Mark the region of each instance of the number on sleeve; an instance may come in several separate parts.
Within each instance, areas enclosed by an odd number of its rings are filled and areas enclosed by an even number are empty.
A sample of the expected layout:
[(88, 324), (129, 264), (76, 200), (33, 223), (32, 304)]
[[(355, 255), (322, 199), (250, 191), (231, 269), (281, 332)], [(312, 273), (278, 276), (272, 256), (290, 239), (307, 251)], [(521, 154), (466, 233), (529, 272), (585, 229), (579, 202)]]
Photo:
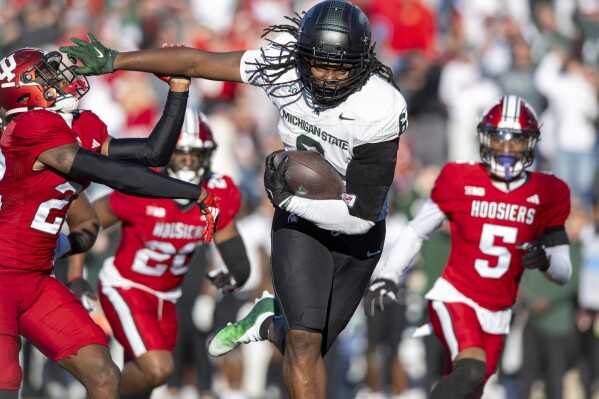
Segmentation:
[(400, 114), (399, 120), (400, 134), (402, 134), (407, 128), (408, 123), (407, 118), (407, 114), (405, 110)]
[(497, 257), (497, 263), (495, 267), (491, 266), (489, 261), (481, 259), (476, 259), (474, 266), (481, 277), (488, 278), (498, 279), (508, 271), (511, 259), (511, 253), (506, 247), (494, 245), (495, 238), (498, 237), (502, 238), (504, 243), (509, 244), (515, 244), (517, 235), (517, 228), (511, 227), (501, 226), (490, 224), (483, 225), (479, 247), (484, 254)]
[(224, 189), (227, 187), (227, 183), (225, 179), (224, 179), (222, 175), (212, 174), (209, 179), (207, 183), (208, 190), (209, 189)]

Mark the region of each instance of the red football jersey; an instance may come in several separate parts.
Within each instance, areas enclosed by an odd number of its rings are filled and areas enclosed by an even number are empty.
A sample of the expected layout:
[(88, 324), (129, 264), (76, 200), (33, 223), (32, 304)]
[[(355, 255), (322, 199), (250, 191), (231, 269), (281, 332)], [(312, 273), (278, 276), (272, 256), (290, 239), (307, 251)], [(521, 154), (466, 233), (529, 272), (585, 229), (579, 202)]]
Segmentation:
[(47, 168), (34, 171), (33, 166), (38, 156), (46, 150), (78, 141), (83, 148), (98, 152), (108, 136), (106, 125), (91, 111), (79, 111), (69, 114), (61, 114), (41, 109), (23, 113), (15, 117), (7, 126), (0, 141), (0, 268), (47, 271), (53, 269), (52, 261), (57, 238), (71, 202), (89, 183), (85, 182), (68, 181), (65, 176)]
[(570, 192), (568, 186), (554, 175), (536, 172), (528, 172), (528, 182), (510, 192), (504, 192), (494, 186), (482, 163), (449, 163), (442, 169), (431, 194), (431, 198), (445, 214), (450, 222), (452, 246), (448, 262), (442, 276), (463, 294), (485, 308), (496, 311), (510, 307), (515, 301), (519, 282), (524, 269), (520, 264), (524, 251), (515, 249), (517, 244), (537, 240), (547, 228), (563, 226), (570, 210)]
[[(172, 290), (180, 285), (185, 274), (194, 251), (201, 242), (201, 236), (206, 224), (205, 218), (201, 213), (198, 206), (192, 206), (183, 211), (172, 199), (157, 199), (133, 197), (116, 191), (111, 193), (109, 198), (112, 209), (122, 222), (122, 237), (115, 255), (114, 264), (123, 277), (141, 284), (155, 290), (164, 292)], [(228, 176), (210, 174), (203, 187), (220, 199), (219, 203), (218, 229), (223, 229), (232, 222), (241, 205), (241, 196), (239, 190)]]

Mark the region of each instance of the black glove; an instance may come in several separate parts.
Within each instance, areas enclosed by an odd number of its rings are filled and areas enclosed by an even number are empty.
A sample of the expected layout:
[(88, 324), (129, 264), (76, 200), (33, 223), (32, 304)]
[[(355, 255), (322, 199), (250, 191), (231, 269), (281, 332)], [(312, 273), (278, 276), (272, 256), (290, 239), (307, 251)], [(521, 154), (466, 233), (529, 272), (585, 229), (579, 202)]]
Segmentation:
[(397, 295), (399, 288), (396, 283), (388, 279), (381, 278), (373, 280), (364, 295), (363, 300), (364, 312), (366, 316), (370, 317), (374, 315), (377, 309), (383, 312), (385, 303), (389, 304), (392, 303), (399, 303)]
[(284, 150), (279, 150), (270, 154), (266, 159), (266, 165), (264, 175), (264, 184), (267, 195), (273, 205), (280, 208), (285, 209), (289, 201), (293, 195), (288, 186), (285, 179), (285, 174), (289, 165), (289, 156), (285, 156), (276, 169), (274, 166), (274, 157)]
[(221, 270), (212, 270), (206, 274), (206, 278), (208, 278), (212, 284), (224, 294), (229, 294), (237, 291), (238, 288), (234, 280), (228, 272)]
[(522, 266), (528, 269), (538, 269), (543, 272), (547, 271), (550, 266), (549, 258), (546, 253), (545, 248), (539, 241), (535, 241), (528, 243), (522, 243), (517, 245), (516, 248), (526, 251), (522, 258)]
[(70, 281), (66, 284), (67, 288), (72, 291), (82, 304), (86, 311), (91, 311), (96, 309), (93, 302), (97, 301), (97, 297), (92, 287), (86, 280), (81, 277), (75, 279)]

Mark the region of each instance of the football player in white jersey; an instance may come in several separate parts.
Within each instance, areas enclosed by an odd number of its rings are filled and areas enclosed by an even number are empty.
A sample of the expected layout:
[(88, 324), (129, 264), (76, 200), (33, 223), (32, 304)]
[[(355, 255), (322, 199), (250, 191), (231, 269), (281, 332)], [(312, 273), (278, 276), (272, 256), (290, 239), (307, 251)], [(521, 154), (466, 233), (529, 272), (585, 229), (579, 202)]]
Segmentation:
[(166, 75), (195, 77), (223, 81), (241, 82), (261, 87), (280, 113), (278, 132), (286, 150), (296, 149), (317, 151), (327, 159), (345, 179), (346, 187), (344, 197), (334, 200), (313, 200), (293, 196), (283, 179), (288, 161), (284, 160), (276, 171), (273, 165), (274, 152), (267, 159), (264, 180), (267, 193), (276, 210), (272, 230), (272, 272), (276, 299), (270, 295), (263, 296), (247, 317), (221, 330), (210, 344), (209, 352), (215, 356), (223, 355), (242, 343), (270, 339), (284, 354), (284, 372), (288, 391), (293, 398), (326, 398), (326, 377), (322, 358), (349, 321), (359, 303), (380, 256), (384, 242), (388, 191), (393, 179), (400, 134), (408, 128), (406, 103), (394, 81), (391, 70), (376, 59), (369, 20), (360, 9), (350, 2), (327, 0), (315, 5), (301, 16), (289, 17), (290, 24), (269, 27), (266, 33), (279, 33), (266, 47), (256, 50), (218, 53), (183, 47), (145, 50), (125, 53), (106, 48), (90, 34), (89, 41), (72, 39), (76, 46), (62, 46), (60, 50), (83, 62), (75, 71), (87, 75), (110, 73), (116, 70), (136, 70)]

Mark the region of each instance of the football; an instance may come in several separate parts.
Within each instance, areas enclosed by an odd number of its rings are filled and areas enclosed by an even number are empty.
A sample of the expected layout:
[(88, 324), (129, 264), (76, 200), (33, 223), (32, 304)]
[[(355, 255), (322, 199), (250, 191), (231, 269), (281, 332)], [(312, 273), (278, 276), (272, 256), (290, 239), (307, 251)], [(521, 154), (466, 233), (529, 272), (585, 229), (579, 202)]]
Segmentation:
[(317, 152), (311, 151), (290, 150), (279, 153), (273, 160), (276, 169), (285, 156), (289, 155), (289, 166), (286, 172), (285, 177), (287, 184), (293, 193), (298, 196), (310, 199), (320, 200), (331, 199), (341, 199), (341, 195), (344, 191), (344, 183), (342, 177), (328, 161)]

